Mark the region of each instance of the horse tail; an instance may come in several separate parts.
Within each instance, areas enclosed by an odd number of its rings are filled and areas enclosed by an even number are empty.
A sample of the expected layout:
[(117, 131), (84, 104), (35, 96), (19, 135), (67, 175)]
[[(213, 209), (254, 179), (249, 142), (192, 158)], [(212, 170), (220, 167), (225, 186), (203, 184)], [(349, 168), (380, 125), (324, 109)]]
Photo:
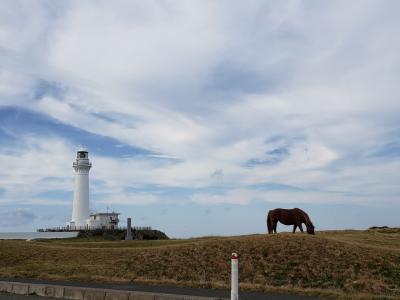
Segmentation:
[(270, 210), (268, 213), (267, 220), (267, 222), (268, 232), (271, 233), (273, 229), (272, 227), (271, 212)]

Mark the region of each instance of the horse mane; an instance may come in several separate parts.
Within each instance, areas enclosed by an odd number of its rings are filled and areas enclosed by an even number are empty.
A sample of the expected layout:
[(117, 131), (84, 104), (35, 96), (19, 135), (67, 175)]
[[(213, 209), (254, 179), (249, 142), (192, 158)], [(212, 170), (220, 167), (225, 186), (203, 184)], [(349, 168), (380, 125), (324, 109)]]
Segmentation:
[(313, 227), (313, 224), (310, 219), (307, 213), (300, 209), (297, 209), (300, 211), (304, 218), (306, 223), (306, 225), (312, 225)]

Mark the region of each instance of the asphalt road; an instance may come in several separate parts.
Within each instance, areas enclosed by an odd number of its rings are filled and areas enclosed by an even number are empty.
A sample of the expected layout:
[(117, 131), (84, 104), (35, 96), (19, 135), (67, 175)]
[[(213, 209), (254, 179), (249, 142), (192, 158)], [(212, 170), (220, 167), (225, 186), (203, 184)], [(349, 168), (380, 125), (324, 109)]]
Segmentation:
[[(8, 281), (30, 283), (48, 284), (83, 287), (98, 288), (102, 288), (133, 291), (141, 291), (159, 293), (175, 294), (199, 296), (225, 298), (230, 299), (230, 290), (222, 289), (213, 289), (193, 288), (170, 286), (159, 286), (135, 284), (119, 284), (84, 282), (62, 281), (34, 280), (36, 279), (0, 279), (0, 281)], [(321, 298), (305, 296), (278, 294), (269, 294), (258, 292), (253, 292), (239, 291), (239, 296), (240, 300), (273, 300), (316, 300)], [(22, 299), (36, 300), (51, 299), (42, 297), (36, 298), (33, 296), (11, 296), (7, 295), (7, 296), (12, 298), (0, 298), (1, 299), (19, 300)], [(0, 297), (4, 296), (0, 293)]]

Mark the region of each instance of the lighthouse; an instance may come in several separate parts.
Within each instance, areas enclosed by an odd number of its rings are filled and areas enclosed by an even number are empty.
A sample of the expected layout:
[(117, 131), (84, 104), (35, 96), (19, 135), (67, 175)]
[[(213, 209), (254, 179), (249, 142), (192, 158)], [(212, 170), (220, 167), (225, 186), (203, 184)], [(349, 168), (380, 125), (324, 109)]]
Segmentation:
[(78, 229), (87, 226), (87, 222), (90, 216), (89, 205), (89, 173), (91, 166), (91, 162), (89, 161), (88, 152), (85, 148), (81, 147), (77, 152), (76, 160), (73, 163), (73, 167), (75, 171), (75, 186), (73, 202), (72, 214), (72, 218), (70, 224), (69, 223), (71, 229), (73, 228)]

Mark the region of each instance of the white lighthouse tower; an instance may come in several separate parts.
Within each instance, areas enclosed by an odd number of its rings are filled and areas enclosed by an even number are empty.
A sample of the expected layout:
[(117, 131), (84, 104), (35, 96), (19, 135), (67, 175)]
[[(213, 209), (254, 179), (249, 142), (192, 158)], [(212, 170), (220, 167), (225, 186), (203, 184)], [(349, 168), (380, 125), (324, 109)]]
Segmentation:
[(85, 148), (81, 147), (77, 152), (77, 156), (75, 161), (73, 163), (73, 167), (75, 171), (75, 186), (73, 202), (72, 217), (71, 221), (69, 225), (71, 229), (81, 229), (87, 226), (87, 222), (90, 216), (89, 205), (89, 171), (91, 167), (91, 162), (89, 161), (88, 152)]

